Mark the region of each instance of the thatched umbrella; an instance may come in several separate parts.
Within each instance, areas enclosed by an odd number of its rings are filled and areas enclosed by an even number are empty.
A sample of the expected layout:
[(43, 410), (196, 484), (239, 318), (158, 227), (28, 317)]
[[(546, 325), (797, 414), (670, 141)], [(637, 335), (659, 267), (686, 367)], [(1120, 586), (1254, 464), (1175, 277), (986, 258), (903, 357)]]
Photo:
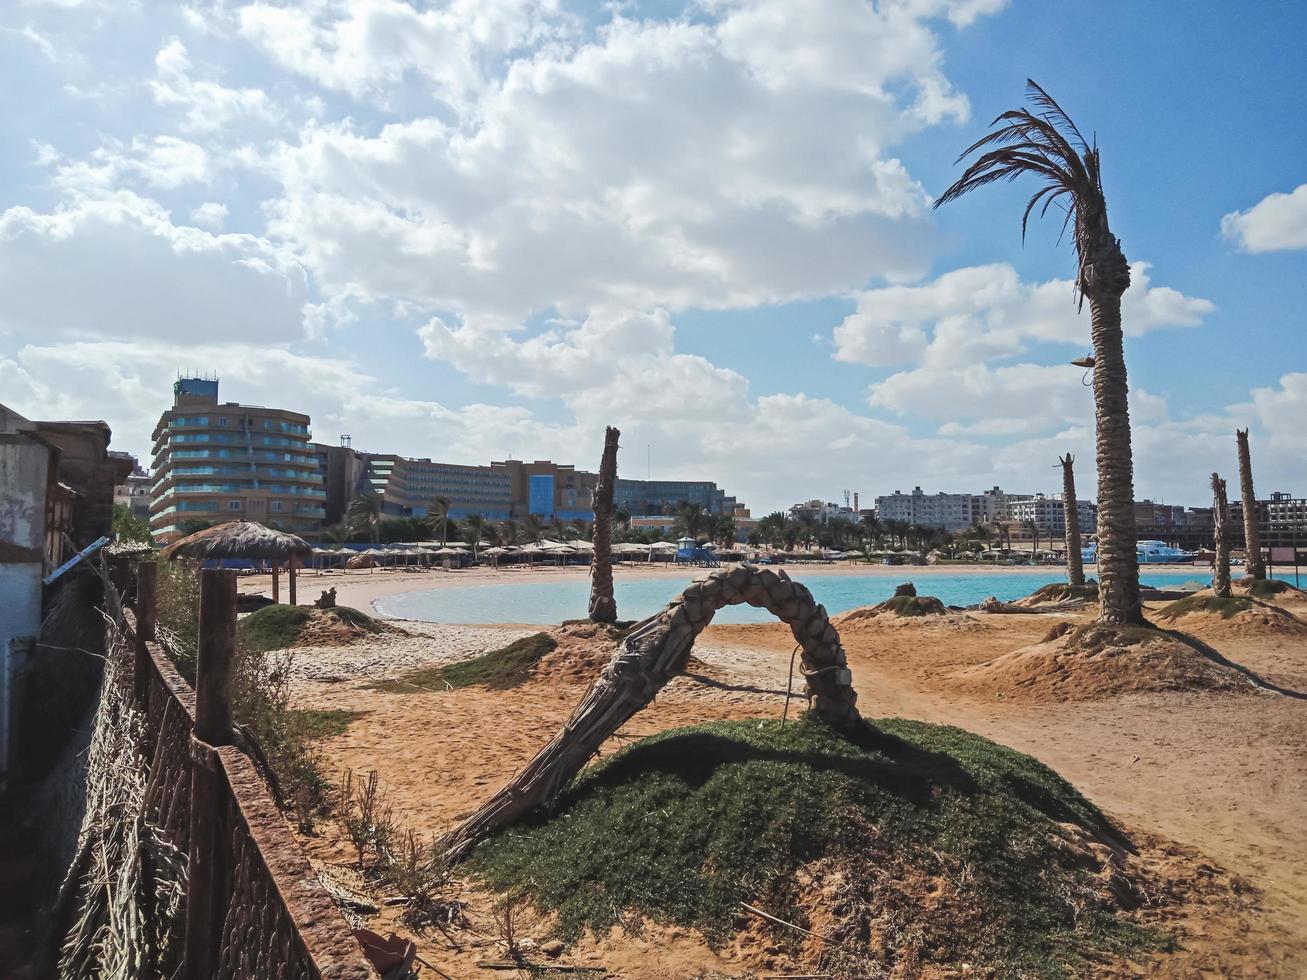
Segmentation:
[(168, 546), (163, 553), (166, 559), (184, 558), (198, 560), (232, 558), (254, 560), (269, 560), (272, 564), (273, 602), (279, 602), (279, 565), (285, 560), (289, 570), (289, 596), (291, 604), (296, 604), (296, 588), (295, 569), (298, 562), (312, 557), (312, 547), (298, 536), (269, 528), (256, 522), (244, 521), (232, 521), (201, 530)]

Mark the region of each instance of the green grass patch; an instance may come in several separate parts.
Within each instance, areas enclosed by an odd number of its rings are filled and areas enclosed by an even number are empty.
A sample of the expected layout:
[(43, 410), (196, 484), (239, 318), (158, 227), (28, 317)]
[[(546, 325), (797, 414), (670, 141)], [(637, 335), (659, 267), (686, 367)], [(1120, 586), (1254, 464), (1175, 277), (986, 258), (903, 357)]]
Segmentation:
[(1246, 597), (1232, 596), (1224, 599), (1213, 595), (1203, 595), (1195, 594), (1171, 602), (1155, 614), (1158, 619), (1173, 620), (1182, 616), (1194, 613), (1203, 613), (1219, 615), (1223, 619), (1229, 619), (1239, 613), (1252, 609), (1254, 604)]
[(293, 709), (288, 712), (290, 726), (306, 739), (316, 740), (334, 737), (345, 733), (351, 723), (366, 714), (367, 712), (343, 709)]
[[(738, 904), (746, 900), (801, 926), (810, 924), (796, 890), (795, 871), (819, 861), (841, 876), (834, 937), (888, 968), (922, 962), (987, 964), (1009, 977), (1074, 975), (1102, 956), (1158, 945), (1162, 938), (1141, 929), (1097, 893), (1092, 871), (1070, 853), (1056, 824), (1071, 823), (1096, 836), (1111, 832), (1102, 814), (1055, 773), (1028, 756), (959, 729), (894, 719), (877, 722), (881, 732), (854, 743), (809, 716), (784, 726), (774, 721), (723, 722), (665, 732), (638, 742), (582, 773), (551, 812), (485, 842), (471, 857), (472, 868), (496, 889), (524, 887), (539, 907), (558, 913), (559, 933), (572, 937), (588, 928), (600, 935), (629, 913), (703, 930), (712, 942), (724, 941), (744, 920)], [(775, 941), (790, 945), (796, 937), (781, 929)]]
[(241, 643), (250, 651), (261, 652), (286, 648), (295, 644), (305, 627), (316, 614), (335, 619), (349, 627), (375, 634), (383, 632), (386, 628), (371, 616), (351, 607), (339, 606), (323, 610), (299, 605), (274, 604), (263, 607), (240, 620), (238, 624), (238, 635)]
[(517, 686), (529, 678), (539, 660), (558, 646), (551, 636), (544, 633), (537, 633), (520, 639), (503, 648), (457, 663), (415, 670), (394, 679), (383, 680), (370, 685), (371, 689), (397, 693), (413, 693), (415, 688), (441, 690), (482, 685), (495, 689), (507, 689)]

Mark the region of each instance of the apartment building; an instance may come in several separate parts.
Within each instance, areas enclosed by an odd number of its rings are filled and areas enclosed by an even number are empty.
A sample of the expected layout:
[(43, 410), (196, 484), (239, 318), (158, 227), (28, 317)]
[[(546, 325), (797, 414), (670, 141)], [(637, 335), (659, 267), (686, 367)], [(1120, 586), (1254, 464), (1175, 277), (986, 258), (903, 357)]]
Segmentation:
[(449, 515), (457, 519), (476, 513), (492, 520), (507, 520), (513, 513), (512, 482), (510, 474), (492, 467), (438, 463), (426, 458), (417, 459), (390, 454), (368, 454), (362, 476), (365, 488), (380, 501), (382, 513), (388, 516), (426, 516), (438, 498), (449, 502)]
[(976, 523), (995, 519), (987, 515), (994, 498), (987, 498), (985, 494), (924, 493), (918, 485), (910, 494), (895, 490), (891, 495), (878, 496), (876, 500), (878, 517), (882, 523), (892, 521), (925, 527), (954, 531), (966, 529)]
[(835, 519), (842, 519), (856, 524), (860, 519), (860, 515), (855, 508), (833, 502), (826, 502), (819, 499), (813, 499), (805, 502), (793, 505), (789, 509), (789, 516), (796, 519), (802, 519), (806, 516), (810, 517), (818, 523), (826, 524)]
[(217, 380), (183, 377), (174, 384), (174, 406), (162, 414), (154, 430), (150, 525), (156, 539), (166, 544), (198, 528), (231, 520), (250, 520), (312, 538), (320, 532), (325, 515), (325, 489), (317, 455), (310, 441), (309, 416), (287, 410), (219, 401)]
[[(1062, 495), (1051, 495), (1038, 494), (1024, 497), (1008, 496), (1005, 518), (1025, 528), (1033, 521), (1042, 535), (1061, 536), (1066, 533), (1065, 507)], [(1077, 500), (1077, 513), (1080, 532), (1085, 535), (1096, 533), (1096, 506), (1088, 501)]]

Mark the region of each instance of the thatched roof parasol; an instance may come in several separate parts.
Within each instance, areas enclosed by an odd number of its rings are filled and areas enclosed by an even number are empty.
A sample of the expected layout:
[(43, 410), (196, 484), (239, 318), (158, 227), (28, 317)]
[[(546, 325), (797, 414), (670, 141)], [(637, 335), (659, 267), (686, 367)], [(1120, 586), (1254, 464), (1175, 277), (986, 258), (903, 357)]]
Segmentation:
[(312, 547), (298, 536), (269, 528), (259, 523), (246, 521), (233, 521), (198, 531), (168, 546), (162, 554), (168, 559), (267, 559), (284, 561), (292, 558), (307, 559), (312, 555)]

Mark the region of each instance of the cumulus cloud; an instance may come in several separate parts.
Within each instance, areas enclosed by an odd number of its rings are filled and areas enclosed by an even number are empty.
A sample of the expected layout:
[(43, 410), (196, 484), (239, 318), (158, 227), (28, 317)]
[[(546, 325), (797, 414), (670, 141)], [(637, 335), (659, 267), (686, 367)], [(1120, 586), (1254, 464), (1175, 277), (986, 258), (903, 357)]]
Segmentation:
[(0, 334), (18, 338), (81, 337), (138, 338), (175, 336), (286, 339), (302, 334), (302, 309), (307, 297), (307, 276), (288, 251), (254, 235), (214, 234), (192, 227), (174, 225), (161, 206), (127, 191), (86, 199), (47, 213), (17, 206), (0, 213)]
[(1224, 236), (1238, 245), (1242, 250), (1253, 253), (1307, 248), (1307, 184), (1302, 184), (1289, 193), (1272, 193), (1247, 210), (1231, 212), (1222, 218), (1221, 229)]
[(213, 79), (198, 77), (199, 71), (193, 64), (186, 47), (179, 38), (169, 38), (155, 57), (156, 76), (147, 82), (155, 104), (181, 111), (183, 130), (196, 133), (213, 133), (228, 128), (235, 122), (270, 124), (279, 120), (279, 113), (265, 92), (256, 87), (230, 88)]
[[(1089, 345), (1089, 312), (1078, 310), (1073, 283), (1067, 279), (1035, 284), (1022, 283), (1011, 265), (997, 264), (955, 270), (921, 285), (888, 287), (859, 293), (857, 309), (834, 330), (837, 360), (876, 366), (920, 363), (939, 368), (956, 367), (1021, 353), (1032, 341)], [(1122, 298), (1123, 331), (1131, 337), (1162, 328), (1195, 326), (1216, 307), (1206, 299), (1189, 297), (1171, 288), (1152, 285), (1149, 262), (1132, 264), (1132, 285)]]
[(215, 230), (221, 230), (229, 212), (227, 206), (219, 202), (203, 202), (190, 212), (191, 223)]

